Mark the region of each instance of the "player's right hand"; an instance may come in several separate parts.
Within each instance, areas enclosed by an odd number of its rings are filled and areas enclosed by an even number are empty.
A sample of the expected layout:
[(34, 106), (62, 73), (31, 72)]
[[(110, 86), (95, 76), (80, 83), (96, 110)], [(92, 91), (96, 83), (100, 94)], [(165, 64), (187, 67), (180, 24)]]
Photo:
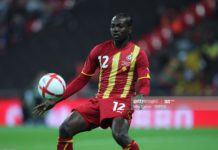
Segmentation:
[(44, 100), (46, 101), (38, 105), (33, 108), (33, 112), (32, 112), (34, 116), (40, 116), (41, 115), (48, 110), (54, 107), (56, 103), (56, 101), (54, 100)]

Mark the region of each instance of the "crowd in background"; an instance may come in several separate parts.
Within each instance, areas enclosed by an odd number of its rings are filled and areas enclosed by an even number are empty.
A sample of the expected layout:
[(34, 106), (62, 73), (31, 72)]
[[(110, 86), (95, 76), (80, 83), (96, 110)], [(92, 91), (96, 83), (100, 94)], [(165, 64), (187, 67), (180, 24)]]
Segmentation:
[[(151, 65), (154, 65), (154, 67), (150, 66), (154, 71), (152, 75), (155, 78), (152, 80), (154, 88), (153, 95), (168, 95), (191, 96), (200, 96), (204, 95), (207, 96), (218, 95), (218, 71), (217, 67), (218, 63), (218, 31), (217, 29), (218, 23), (216, 19), (217, 18), (211, 19), (206, 20), (200, 24), (186, 31), (180, 36), (175, 38), (173, 42), (168, 48), (162, 49), (160, 53), (155, 56), (151, 57)], [(156, 67), (159, 70), (155, 70)]]
[(48, 23), (53, 16), (55, 16), (65, 10), (68, 10), (75, 6), (76, 0), (1, 0), (0, 3), (0, 55), (5, 53), (8, 47), (12, 45), (16, 44), (23, 40), (26, 37), (34, 33), (36, 33), (42, 30), (44, 26)]

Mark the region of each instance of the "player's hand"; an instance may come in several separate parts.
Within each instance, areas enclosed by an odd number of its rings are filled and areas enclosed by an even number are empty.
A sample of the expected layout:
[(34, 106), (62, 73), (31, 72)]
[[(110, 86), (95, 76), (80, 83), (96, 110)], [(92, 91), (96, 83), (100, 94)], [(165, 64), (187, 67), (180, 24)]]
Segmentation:
[(41, 115), (48, 110), (55, 106), (56, 102), (55, 100), (44, 100), (46, 101), (42, 103), (33, 108), (33, 112), (32, 112), (34, 116), (40, 116)]

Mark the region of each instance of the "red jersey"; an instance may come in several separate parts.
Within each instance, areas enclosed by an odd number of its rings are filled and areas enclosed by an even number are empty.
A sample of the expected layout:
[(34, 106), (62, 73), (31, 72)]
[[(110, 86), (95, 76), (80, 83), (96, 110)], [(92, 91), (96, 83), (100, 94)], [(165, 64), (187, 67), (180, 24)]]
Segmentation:
[(149, 65), (147, 57), (145, 51), (140, 49), (138, 46), (131, 42), (130, 42), (123, 48), (115, 48), (112, 40), (100, 44), (93, 48), (86, 60), (85, 64), (81, 73), (88, 76), (92, 76), (97, 68), (99, 68), (99, 77), (98, 92), (95, 97), (104, 99), (109, 98), (130, 98), (135, 92), (135, 85), (137, 80), (144, 78), (150, 78), (149, 71)]

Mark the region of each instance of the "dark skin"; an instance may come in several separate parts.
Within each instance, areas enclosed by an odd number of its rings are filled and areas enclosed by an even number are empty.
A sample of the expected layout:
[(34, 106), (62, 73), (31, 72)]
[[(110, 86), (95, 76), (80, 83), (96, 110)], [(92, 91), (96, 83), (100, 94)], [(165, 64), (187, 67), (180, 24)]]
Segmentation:
[(127, 43), (128, 43), (130, 39), (130, 35), (132, 32), (132, 27), (127, 24), (127, 18), (116, 17), (116, 16), (112, 18), (111, 22), (110, 31), (113, 38), (114, 44), (116, 48), (121, 48), (125, 47)]
[[(130, 39), (130, 35), (132, 31), (132, 26), (128, 24), (128, 18), (119, 16), (114, 16), (111, 21), (111, 25), (110, 30), (114, 43), (115, 48), (122, 48), (126, 46)], [(71, 114), (62, 124), (59, 128), (59, 136), (63, 138), (71, 138), (75, 135), (81, 132), (87, 131), (91, 128), (95, 128), (95, 126), (89, 125), (89, 127), (87, 127), (85, 119), (77, 112), (75, 111), (71, 113)], [(114, 118), (112, 121), (111, 127), (112, 131), (112, 134), (115, 140), (119, 145), (123, 147), (127, 147), (131, 142), (132, 141), (129, 137), (128, 134), (129, 126), (130, 126), (127, 120), (123, 118)], [(61, 101), (55, 101), (49, 100), (37, 106), (33, 109), (33, 113), (36, 115), (40, 115), (42, 114), (56, 105), (56, 104)]]

